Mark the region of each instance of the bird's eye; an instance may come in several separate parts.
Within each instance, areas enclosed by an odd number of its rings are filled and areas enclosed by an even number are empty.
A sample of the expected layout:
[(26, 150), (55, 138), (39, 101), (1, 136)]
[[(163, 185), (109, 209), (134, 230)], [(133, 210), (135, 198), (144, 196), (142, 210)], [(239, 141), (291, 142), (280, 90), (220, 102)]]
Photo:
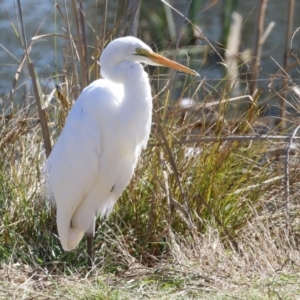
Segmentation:
[(145, 56), (147, 52), (147, 50), (139, 48), (136, 48), (136, 55), (141, 55)]

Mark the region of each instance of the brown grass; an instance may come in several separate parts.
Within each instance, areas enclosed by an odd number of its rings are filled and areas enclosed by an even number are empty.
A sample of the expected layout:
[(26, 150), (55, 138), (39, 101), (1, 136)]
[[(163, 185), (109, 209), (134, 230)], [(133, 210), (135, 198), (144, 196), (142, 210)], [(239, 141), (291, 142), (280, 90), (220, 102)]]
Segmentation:
[(241, 254), (225, 248), (216, 231), (212, 229), (205, 234), (199, 237), (196, 244), (191, 245), (189, 241), (170, 232), (171, 241), (168, 245), (168, 251), (151, 267), (146, 267), (124, 250), (124, 245), (115, 241), (115, 246), (119, 248), (128, 264), (126, 269), (119, 268), (112, 274), (104, 274), (101, 266), (96, 268), (91, 274), (79, 273), (72, 273), (70, 269), (64, 273), (35, 266), (16, 263), (2, 266), (0, 270), (0, 299), (298, 299), (300, 294), (300, 259), (299, 250), (286, 243), (278, 244), (278, 240), (284, 240), (284, 237), (278, 237), (280, 230), (276, 230), (272, 237), (258, 219), (257, 224), (249, 224), (248, 233), (241, 233), (244, 237), (239, 243)]

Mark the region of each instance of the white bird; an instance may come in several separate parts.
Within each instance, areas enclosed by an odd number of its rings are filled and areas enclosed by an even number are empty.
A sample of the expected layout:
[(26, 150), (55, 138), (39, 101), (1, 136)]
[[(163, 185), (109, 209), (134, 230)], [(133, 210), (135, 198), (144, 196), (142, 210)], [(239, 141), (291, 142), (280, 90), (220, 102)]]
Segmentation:
[(74, 249), (78, 244), (85, 233), (87, 237), (88, 253), (88, 267), (92, 268), (93, 240), (95, 229), (95, 220), (97, 215), (103, 216), (110, 213), (114, 205), (130, 181), (142, 149), (146, 147), (150, 132), (152, 115), (152, 96), (148, 76), (140, 63), (165, 66), (197, 76), (197, 72), (153, 52), (150, 47), (137, 38), (129, 36), (113, 40), (103, 51), (100, 58), (101, 74), (104, 79), (100, 79), (93, 82), (83, 90), (69, 113), (64, 127), (44, 167), (44, 171), (46, 179), (46, 190), (56, 205), (58, 233), (63, 249), (68, 251)]

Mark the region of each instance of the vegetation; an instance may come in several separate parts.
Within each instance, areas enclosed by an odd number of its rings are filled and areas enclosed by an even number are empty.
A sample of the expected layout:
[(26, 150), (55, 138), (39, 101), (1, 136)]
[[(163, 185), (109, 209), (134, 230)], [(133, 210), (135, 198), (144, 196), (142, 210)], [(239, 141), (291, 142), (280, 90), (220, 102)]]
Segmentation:
[[(250, 95), (247, 83), (237, 98), (232, 96), (235, 79), (228, 73), (213, 88), (205, 78), (188, 78), (183, 81), (181, 76), (161, 69), (150, 69), (154, 106), (152, 135), (147, 149), (143, 153), (133, 179), (107, 220), (98, 220), (98, 228), (95, 240), (95, 270), (88, 275), (86, 268), (87, 255), (84, 241), (72, 252), (63, 251), (57, 236), (55, 209), (45, 200), (41, 170), (46, 157), (45, 145), (49, 148), (47, 132), (53, 145), (63, 126), (68, 111), (84, 86), (99, 76), (98, 58), (101, 51), (120, 29), (121, 22), (98, 35), (99, 26), (82, 13), (76, 0), (68, 7), (56, 6), (57, 16), (65, 21), (65, 33), (57, 32), (47, 36), (37, 35), (32, 39), (65, 39), (64, 53), (57, 49), (57, 56), (63, 56), (61, 68), (57, 68), (50, 79), (45, 81), (33, 64), (29, 64), (31, 48), (39, 46), (31, 43), (26, 46), (21, 18), (18, 35), (23, 42), (25, 54), (18, 71), (32, 80), (32, 88), (23, 87), (17, 72), (10, 94), (3, 95), (0, 125), (0, 260), (0, 299), (264, 299), (297, 299), (300, 295), (299, 159), (298, 146), (298, 101), (292, 92), (299, 88), (291, 78), (284, 90), (269, 85), (270, 91), (288, 99), (293, 98), (293, 110), (286, 111), (285, 126), (264, 124), (262, 99), (268, 101), (262, 87)], [(194, 55), (200, 48), (190, 46), (190, 61), (179, 51), (179, 58), (184, 64), (198, 64), (199, 55)], [(194, 103), (184, 108), (179, 104), (183, 98), (192, 98)], [(207, 38), (207, 46), (221, 58), (222, 49), (216, 49)], [(251, 69), (247, 62), (239, 60), (239, 70)], [(109, 15), (105, 10), (102, 21)], [(168, 50), (171, 54), (177, 44)], [(269, 79), (274, 82), (274, 76)]]

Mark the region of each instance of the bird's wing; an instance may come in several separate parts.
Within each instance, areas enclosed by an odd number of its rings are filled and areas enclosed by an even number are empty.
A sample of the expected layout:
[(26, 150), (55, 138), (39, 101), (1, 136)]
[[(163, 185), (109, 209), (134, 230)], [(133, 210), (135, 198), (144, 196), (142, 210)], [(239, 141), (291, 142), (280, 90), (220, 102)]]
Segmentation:
[(81, 94), (68, 115), (65, 126), (54, 147), (46, 163), (45, 169), (46, 177), (46, 188), (53, 197), (58, 210), (64, 211), (71, 217), (76, 209), (84, 199), (95, 183), (98, 177), (100, 165), (99, 164), (102, 151), (102, 136), (101, 132), (106, 129), (101, 127), (101, 116), (104, 112), (107, 115), (113, 114), (119, 100), (115, 93), (110, 87), (105, 84), (105, 80), (98, 80), (83, 90)]

